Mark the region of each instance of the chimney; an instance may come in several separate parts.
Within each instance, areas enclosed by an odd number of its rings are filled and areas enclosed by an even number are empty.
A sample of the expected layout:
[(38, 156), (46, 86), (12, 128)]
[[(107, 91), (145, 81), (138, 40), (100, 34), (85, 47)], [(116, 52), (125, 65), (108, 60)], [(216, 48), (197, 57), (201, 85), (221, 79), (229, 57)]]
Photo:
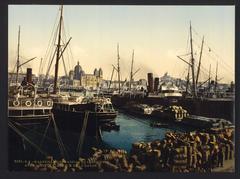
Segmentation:
[(147, 74), (148, 76), (148, 92), (153, 92), (153, 73), (149, 73)]
[(28, 83), (32, 83), (32, 68), (27, 68), (27, 73), (26, 78)]
[(154, 79), (154, 91), (157, 92), (158, 90), (159, 82), (159, 78), (157, 77), (155, 78)]

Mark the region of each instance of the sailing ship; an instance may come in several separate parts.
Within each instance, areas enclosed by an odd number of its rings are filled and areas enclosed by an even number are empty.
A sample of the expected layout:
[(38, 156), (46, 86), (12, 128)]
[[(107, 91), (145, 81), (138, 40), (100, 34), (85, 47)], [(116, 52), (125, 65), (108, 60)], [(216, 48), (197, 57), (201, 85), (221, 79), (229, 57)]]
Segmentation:
[[(208, 82), (210, 87), (212, 82), (210, 75), (206, 82), (199, 83), (199, 76), (201, 68), (201, 59), (203, 46), (204, 42), (204, 37), (202, 43), (199, 62), (196, 72), (196, 64), (193, 52), (193, 47), (192, 40), (193, 42), (192, 33), (192, 27), (190, 22), (190, 42), (191, 52), (187, 55), (191, 55), (189, 62), (180, 56), (176, 56), (183, 61), (188, 65), (188, 72), (186, 84), (186, 88), (185, 92), (181, 94), (177, 92), (172, 99), (166, 96), (167, 95), (161, 97), (153, 93), (153, 90), (148, 89), (147, 94), (139, 95), (131, 95), (133, 96), (125, 95), (112, 95), (112, 101), (115, 106), (121, 108), (125, 106), (129, 103), (135, 102), (136, 103), (141, 104), (156, 105), (154, 104), (165, 106), (176, 105), (181, 106), (185, 109), (191, 114), (209, 117), (220, 118), (226, 119), (233, 122), (234, 116), (233, 112), (234, 104), (234, 95), (218, 95), (217, 88), (217, 83), (219, 80), (217, 76), (218, 66), (217, 64), (215, 81), (213, 81), (214, 85), (214, 95), (208, 95), (213, 93), (206, 91), (203, 93), (200, 92), (200, 87)], [(153, 78), (150, 79), (152, 80), (148, 80), (148, 85), (151, 84), (153, 89)], [(152, 73), (148, 73), (148, 77), (153, 75)], [(221, 96), (225, 96), (224, 98)], [(208, 90), (209, 88), (205, 89)]]
[[(64, 63), (63, 54), (71, 39), (71, 37), (65, 45), (61, 44), (62, 40), (63, 14), (63, 6), (61, 6), (60, 11), (60, 17), (58, 27), (56, 33), (58, 33), (57, 44), (54, 55), (51, 59), (53, 60), (55, 55), (56, 62), (55, 65), (55, 71), (53, 89), (53, 93), (50, 95), (53, 100), (53, 107), (52, 111), (56, 120), (57, 125), (60, 129), (65, 130), (80, 132), (85, 124), (86, 129), (86, 133), (90, 135), (95, 135), (96, 130), (98, 129), (101, 124), (109, 122), (114, 121), (117, 115), (117, 111), (115, 111), (109, 98), (99, 97), (90, 98), (84, 97), (86, 98), (82, 99), (78, 96), (62, 95), (60, 92), (60, 88), (58, 84), (59, 62), (61, 59)], [(83, 121), (87, 121), (86, 123)]]
[(20, 67), (36, 58), (36, 57), (29, 60), (21, 64), (20, 61), (19, 55), (20, 41), (20, 28), (19, 26), (18, 37), (18, 50), (16, 68), (16, 73), (14, 73), (10, 74), (15, 76), (15, 82), (9, 84), (8, 101), (8, 117), (9, 121), (17, 123), (22, 125), (26, 125), (41, 124), (41, 123), (49, 121), (49, 120), (51, 116), (51, 111), (53, 104), (53, 103), (52, 99), (45, 95), (38, 95), (37, 92), (37, 86), (33, 83), (32, 78), (32, 70), (31, 68), (27, 68), (26, 76), (20, 85), (19, 81), (19, 71)]

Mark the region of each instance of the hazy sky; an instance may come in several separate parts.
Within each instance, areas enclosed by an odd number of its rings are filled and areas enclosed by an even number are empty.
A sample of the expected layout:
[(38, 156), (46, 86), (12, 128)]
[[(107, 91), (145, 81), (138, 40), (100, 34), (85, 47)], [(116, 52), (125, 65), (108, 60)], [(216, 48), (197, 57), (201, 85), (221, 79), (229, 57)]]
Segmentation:
[[(146, 72), (152, 72), (156, 75), (161, 76), (167, 71), (171, 76), (183, 78), (187, 75), (187, 65), (175, 56), (189, 53), (189, 25), (191, 20), (193, 31), (193, 47), (196, 60), (200, 59), (199, 58), (202, 35), (206, 36), (202, 59), (202, 63), (205, 69), (201, 74), (201, 80), (207, 79), (207, 72), (211, 63), (212, 76), (215, 76), (216, 66), (217, 60), (219, 64), (219, 78), (223, 78), (221, 82), (228, 82), (234, 80), (234, 66), (235, 20), (234, 16), (235, 12), (234, 6), (109, 6), (70, 6), (66, 5), (64, 8), (64, 24), (67, 38), (72, 37), (70, 44), (73, 60), (70, 51), (64, 55), (68, 70), (74, 67), (78, 60), (86, 73), (93, 73), (94, 68), (102, 67), (105, 79), (109, 79), (111, 74), (112, 68), (111, 64), (117, 65), (117, 42), (120, 46), (120, 61), (122, 78), (129, 78), (132, 50), (135, 49), (135, 70), (140, 68), (140, 71), (136, 74), (135, 79), (146, 78)], [(55, 23), (59, 17), (59, 6), (51, 5), (10, 5), (9, 10), (9, 70), (12, 70), (16, 61), (17, 53), (17, 44), (18, 26), (21, 25), (21, 42), (20, 53), (22, 62), (36, 56), (37, 58), (23, 68), (32, 67), (35, 74), (37, 74), (39, 70), (40, 59), (45, 57), (50, 37)], [(61, 63), (60, 71), (60, 75), (65, 73)], [(190, 56), (186, 56), (185, 59), (189, 60)], [(46, 64), (43, 72), (46, 73)]]

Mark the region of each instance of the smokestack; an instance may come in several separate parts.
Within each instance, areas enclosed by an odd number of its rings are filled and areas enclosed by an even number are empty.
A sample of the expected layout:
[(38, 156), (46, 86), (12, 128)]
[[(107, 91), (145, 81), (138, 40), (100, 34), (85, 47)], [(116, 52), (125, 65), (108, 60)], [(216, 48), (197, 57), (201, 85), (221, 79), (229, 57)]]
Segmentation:
[(28, 83), (32, 83), (32, 68), (27, 68), (27, 73), (26, 78)]
[(153, 73), (149, 73), (147, 74), (148, 78), (148, 92), (153, 92)]
[(157, 77), (155, 78), (154, 79), (154, 91), (157, 92), (158, 90), (159, 82), (159, 78)]

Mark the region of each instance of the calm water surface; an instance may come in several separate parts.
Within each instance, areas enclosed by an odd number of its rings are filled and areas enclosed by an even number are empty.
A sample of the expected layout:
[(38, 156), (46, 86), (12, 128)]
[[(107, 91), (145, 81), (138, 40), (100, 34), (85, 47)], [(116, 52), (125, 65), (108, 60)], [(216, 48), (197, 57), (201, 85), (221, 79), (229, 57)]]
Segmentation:
[[(120, 126), (120, 131), (102, 132), (102, 140), (99, 144), (94, 137), (85, 138), (83, 147), (82, 152), (82, 156), (88, 156), (90, 151), (92, 147), (107, 148), (118, 148), (127, 150), (129, 152), (133, 143), (139, 141), (143, 141), (148, 142), (157, 139), (162, 139), (167, 131), (183, 131), (183, 129), (173, 126), (168, 127), (170, 128), (154, 128), (150, 126), (150, 120), (126, 114), (119, 112), (115, 122)], [(25, 133), (26, 136), (37, 145), (41, 147), (41, 149), (49, 155), (53, 156), (56, 158), (62, 158), (56, 139), (56, 136), (53, 128), (51, 126), (49, 129), (44, 140), (43, 139), (42, 145), (40, 145), (43, 138), (45, 127), (32, 129)], [(34, 148), (25, 141), (23, 142), (24, 146), (24, 151), (23, 149), (23, 145), (16, 144), (12, 141), (10, 152), (10, 159), (34, 159), (46, 157), (38, 152), (36, 152), (36, 148)], [(78, 159), (78, 156), (76, 152), (79, 140), (80, 134), (78, 133), (72, 133), (60, 131), (60, 135), (67, 153), (67, 158), (72, 159)]]
[(149, 119), (145, 119), (134, 116), (121, 113), (120, 112), (118, 116), (116, 119), (116, 123), (120, 125), (120, 130), (118, 131), (104, 132), (102, 133), (103, 137), (103, 142), (112, 147), (117, 148), (121, 148), (127, 150), (128, 152), (131, 148), (132, 143), (139, 141), (144, 141), (146, 142), (151, 141), (157, 139), (162, 139), (167, 131), (180, 131), (181, 129), (174, 127), (176, 128), (154, 128), (150, 126), (150, 121)]

